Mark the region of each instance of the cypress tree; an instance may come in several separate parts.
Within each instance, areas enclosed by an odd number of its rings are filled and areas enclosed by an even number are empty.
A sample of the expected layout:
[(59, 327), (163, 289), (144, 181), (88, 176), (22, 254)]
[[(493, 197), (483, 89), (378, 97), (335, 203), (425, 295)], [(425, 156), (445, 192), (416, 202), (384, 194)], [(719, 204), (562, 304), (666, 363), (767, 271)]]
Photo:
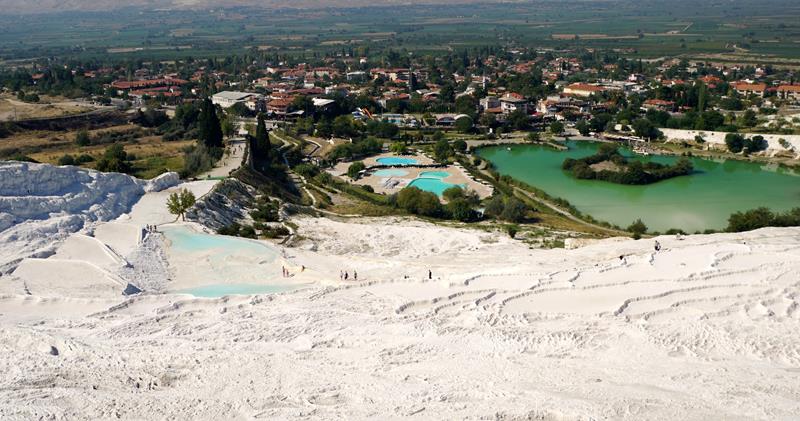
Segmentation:
[(266, 128), (264, 118), (262, 114), (258, 115), (255, 139), (254, 157), (262, 161), (270, 161), (270, 149), (271, 147), (268, 132)]
[(215, 148), (220, 148), (224, 145), (222, 141), (223, 137), (220, 121), (216, 113), (216, 109), (209, 98), (206, 98), (202, 104), (200, 113), (198, 119), (198, 140), (205, 146), (210, 149)]

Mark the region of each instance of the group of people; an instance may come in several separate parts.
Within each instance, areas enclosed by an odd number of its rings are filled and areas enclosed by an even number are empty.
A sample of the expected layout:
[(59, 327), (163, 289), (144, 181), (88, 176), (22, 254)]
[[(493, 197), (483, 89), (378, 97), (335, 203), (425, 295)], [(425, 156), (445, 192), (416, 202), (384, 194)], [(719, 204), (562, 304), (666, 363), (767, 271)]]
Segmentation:
[(157, 232), (157, 226), (155, 225), (146, 224), (146, 232), (151, 233)]
[(284, 266), (282, 266), (282, 276), (285, 278), (290, 277), (290, 274), (288, 269)]
[[(342, 281), (346, 281), (350, 279), (350, 276), (348, 271), (340, 271), (340, 280)], [(353, 275), (352, 277), (354, 281), (358, 281), (358, 274), (356, 270), (353, 271)]]

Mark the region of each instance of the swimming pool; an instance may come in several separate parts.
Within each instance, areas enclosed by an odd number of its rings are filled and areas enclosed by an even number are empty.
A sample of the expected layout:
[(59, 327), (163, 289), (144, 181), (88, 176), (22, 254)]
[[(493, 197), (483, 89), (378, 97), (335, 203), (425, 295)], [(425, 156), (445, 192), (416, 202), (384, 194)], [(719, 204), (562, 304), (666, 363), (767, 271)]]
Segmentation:
[(459, 187), (463, 189), (463, 185), (448, 183), (442, 181), (442, 177), (429, 177), (427, 178), (417, 178), (411, 181), (408, 185), (410, 187), (416, 187), (424, 191), (432, 192), (439, 196), (442, 196), (443, 192), (449, 188), (454, 187)]
[(445, 171), (428, 171), (424, 172), (421, 172), (419, 175), (420, 178), (438, 178), (443, 179), (448, 177), (452, 175), (449, 172)]
[(241, 284), (213, 284), (197, 287), (184, 289), (175, 291), (175, 293), (182, 294), (188, 294), (196, 297), (207, 298), (217, 298), (229, 295), (244, 295), (271, 294), (295, 290), (297, 286), (275, 285)]
[(381, 158), (377, 158), (376, 160), (379, 164), (386, 165), (415, 165), (419, 163), (416, 159), (404, 157), (383, 157)]
[(400, 177), (408, 175), (408, 171), (400, 169), (381, 169), (383, 170), (378, 170), (373, 173), (374, 176), (381, 177), (396, 177), (394, 176)]

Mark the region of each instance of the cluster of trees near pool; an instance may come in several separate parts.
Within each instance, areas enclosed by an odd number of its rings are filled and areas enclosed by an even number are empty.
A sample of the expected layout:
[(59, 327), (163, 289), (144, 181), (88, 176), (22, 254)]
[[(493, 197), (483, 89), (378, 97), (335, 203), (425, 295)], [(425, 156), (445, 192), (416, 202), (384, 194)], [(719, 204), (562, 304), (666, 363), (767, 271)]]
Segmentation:
[[(450, 219), (465, 222), (474, 222), (480, 220), (482, 216), (474, 209), (481, 203), (477, 194), (473, 191), (468, 191), (456, 186), (444, 190), (443, 197), (447, 200), (447, 204), (442, 204), (436, 194), (413, 187), (407, 187), (395, 194), (389, 195), (388, 200), (389, 204), (413, 214), (443, 219)], [(529, 209), (523, 202), (514, 197), (504, 197), (497, 194), (487, 201), (485, 205), (484, 216), (490, 217), (509, 222), (524, 222)]]
[(765, 207), (758, 208), (742, 212), (738, 212), (731, 214), (728, 220), (728, 226), (726, 230), (729, 232), (740, 232), (753, 230), (768, 227), (783, 227), (800, 226), (800, 207), (795, 208), (783, 213), (776, 213)]
[[(694, 170), (691, 162), (685, 158), (681, 158), (672, 166), (651, 162), (630, 161), (620, 154), (617, 146), (613, 144), (602, 144), (595, 155), (577, 159), (568, 158), (562, 164), (562, 169), (569, 171), (575, 177), (581, 179), (593, 179), (607, 181), (620, 184), (637, 185), (649, 184), (671, 178), (690, 174)], [(620, 170), (610, 170), (604, 169), (597, 171), (591, 166), (603, 162), (611, 162)]]

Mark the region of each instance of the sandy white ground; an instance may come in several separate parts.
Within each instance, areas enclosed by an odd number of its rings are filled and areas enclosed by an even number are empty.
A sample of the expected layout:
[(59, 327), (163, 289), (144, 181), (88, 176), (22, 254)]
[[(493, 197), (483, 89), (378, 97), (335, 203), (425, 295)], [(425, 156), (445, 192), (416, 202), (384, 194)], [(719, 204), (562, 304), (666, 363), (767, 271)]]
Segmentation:
[[(48, 263), (32, 265), (34, 283), (0, 277), (0, 419), (400, 419), (698, 419), (753, 420), (795, 419), (800, 409), (800, 229), (766, 229), (748, 233), (659, 238), (664, 249), (655, 254), (652, 240), (609, 240), (574, 250), (533, 250), (500, 234), (444, 227), (407, 219), (341, 220), (297, 218), (305, 242), (298, 248), (275, 251), (300, 280), (316, 284), (293, 293), (208, 299), (172, 294), (146, 294), (128, 298), (120, 296), (114, 279), (101, 272), (82, 277), (69, 275), (79, 260), (109, 272), (118, 262), (95, 242), (73, 235)], [(122, 251), (131, 233), (126, 221), (153, 223), (166, 218), (162, 205), (148, 192), (126, 218), (97, 227), (98, 241)], [(125, 256), (137, 267), (151, 256), (134, 246)], [(359, 272), (359, 281), (339, 281), (339, 272)], [(210, 187), (200, 182), (189, 185), (199, 193)], [(192, 261), (169, 260), (171, 265), (192, 266)], [(30, 270), (23, 261), (18, 276)]]

